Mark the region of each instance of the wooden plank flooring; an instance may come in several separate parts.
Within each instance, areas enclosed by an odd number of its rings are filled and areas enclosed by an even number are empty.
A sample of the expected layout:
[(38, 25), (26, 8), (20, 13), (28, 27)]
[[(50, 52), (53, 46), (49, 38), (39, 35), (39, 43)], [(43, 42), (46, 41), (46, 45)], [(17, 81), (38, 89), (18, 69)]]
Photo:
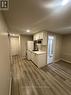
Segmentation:
[(13, 57), (12, 76), (13, 74), (12, 90), (12, 95), (71, 95), (71, 65), (63, 62), (62, 61), (58, 63), (54, 63), (44, 67), (40, 69), (35, 66), (32, 62), (25, 59), (24, 60), (17, 56), (15, 57)]

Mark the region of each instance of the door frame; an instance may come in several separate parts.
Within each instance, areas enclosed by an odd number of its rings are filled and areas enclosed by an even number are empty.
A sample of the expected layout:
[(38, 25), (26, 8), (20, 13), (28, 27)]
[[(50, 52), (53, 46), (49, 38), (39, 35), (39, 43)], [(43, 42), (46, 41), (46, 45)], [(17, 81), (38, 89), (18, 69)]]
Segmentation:
[[(48, 38), (47, 43), (49, 40), (49, 36), (50, 36), (54, 37), (53, 48), (53, 60), (52, 64), (54, 62), (55, 56), (55, 46), (56, 40), (55, 39), (55, 35), (48, 35), (47, 40)], [(49, 56), (48, 49), (48, 45), (47, 47), (47, 64), (49, 64), (48, 61), (48, 54)]]

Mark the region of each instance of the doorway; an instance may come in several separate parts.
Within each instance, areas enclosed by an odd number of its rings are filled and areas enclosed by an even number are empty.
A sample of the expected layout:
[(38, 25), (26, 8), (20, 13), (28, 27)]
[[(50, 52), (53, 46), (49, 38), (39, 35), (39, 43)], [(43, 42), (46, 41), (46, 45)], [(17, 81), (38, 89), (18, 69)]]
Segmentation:
[(19, 55), (19, 37), (10, 37), (10, 41), (11, 49), (11, 54), (12, 56), (17, 55)]
[(47, 58), (48, 56), (47, 60), (48, 64), (53, 63), (54, 59), (54, 49), (55, 45), (54, 40), (54, 36), (48, 36), (48, 54)]

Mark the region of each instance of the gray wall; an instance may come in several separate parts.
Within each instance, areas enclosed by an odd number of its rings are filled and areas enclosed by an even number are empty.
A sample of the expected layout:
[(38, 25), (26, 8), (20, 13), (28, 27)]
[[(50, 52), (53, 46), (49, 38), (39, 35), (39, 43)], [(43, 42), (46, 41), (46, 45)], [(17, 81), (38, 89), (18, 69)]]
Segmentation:
[(22, 57), (26, 57), (27, 44), (27, 41), (32, 41), (33, 40), (33, 36), (31, 36), (21, 35), (20, 38), (21, 52)]
[[(71, 34), (67, 35), (62, 35), (54, 33), (49, 32), (48, 35), (53, 35), (55, 38), (55, 54), (54, 61), (57, 61), (61, 59), (61, 58), (67, 61), (71, 62)], [(46, 46), (44, 46), (43, 50), (45, 50), (49, 47)]]
[(70, 61), (71, 63), (71, 34), (67, 35), (64, 35), (62, 41), (62, 52), (61, 50), (62, 54), (62, 58), (67, 61)]
[(55, 34), (55, 56), (54, 61), (56, 61), (60, 59), (61, 57), (62, 44), (62, 36), (58, 34)]
[(7, 31), (8, 31), (5, 23), (3, 19), (3, 17), (0, 12), (0, 95), (9, 95), (9, 87), (10, 75), (10, 71), (9, 58), (9, 42), (8, 35)]
[(15, 36), (17, 35), (15, 33), (14, 36), (10, 36), (10, 45), (11, 49), (10, 47), (11, 53), (12, 57), (14, 55), (20, 55), (20, 35)]

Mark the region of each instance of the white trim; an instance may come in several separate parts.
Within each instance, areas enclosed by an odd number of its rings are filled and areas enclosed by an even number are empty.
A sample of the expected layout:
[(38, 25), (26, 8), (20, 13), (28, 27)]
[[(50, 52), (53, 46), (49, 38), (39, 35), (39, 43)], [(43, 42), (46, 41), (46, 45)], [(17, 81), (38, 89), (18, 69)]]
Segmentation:
[(53, 62), (57, 62), (61, 60), (61, 58), (56, 60)]
[(55, 62), (57, 62), (61, 60), (67, 62), (67, 63), (71, 63), (71, 61), (66, 60), (62, 58), (59, 59), (54, 61)]
[(68, 63), (71, 63), (71, 62), (62, 58), (60, 59)]
[(12, 82), (12, 78), (10, 76), (10, 80), (9, 89), (9, 95), (11, 95), (11, 90)]

